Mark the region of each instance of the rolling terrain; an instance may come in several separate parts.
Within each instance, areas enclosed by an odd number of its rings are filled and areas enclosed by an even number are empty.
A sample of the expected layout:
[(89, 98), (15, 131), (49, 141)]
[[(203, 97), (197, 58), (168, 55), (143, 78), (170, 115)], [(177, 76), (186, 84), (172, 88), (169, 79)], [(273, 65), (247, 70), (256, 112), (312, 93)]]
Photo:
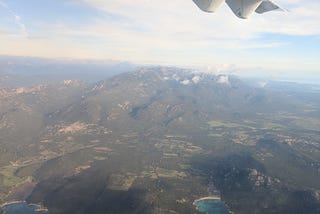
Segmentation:
[(4, 203), (16, 200), (26, 200), (31, 203), (39, 203), (48, 208), (50, 213), (90, 213), (198, 213), (192, 201), (211, 194), (208, 188), (212, 182), (221, 194), (221, 199), (234, 213), (320, 213), (320, 89), (314, 86), (274, 82), (262, 86), (228, 75), (215, 75), (174, 68), (153, 67), (139, 69), (133, 72), (117, 74), (105, 80), (94, 82), (75, 80), (64, 80), (26, 86), (10, 86), (3, 84), (0, 89), (0, 202)]

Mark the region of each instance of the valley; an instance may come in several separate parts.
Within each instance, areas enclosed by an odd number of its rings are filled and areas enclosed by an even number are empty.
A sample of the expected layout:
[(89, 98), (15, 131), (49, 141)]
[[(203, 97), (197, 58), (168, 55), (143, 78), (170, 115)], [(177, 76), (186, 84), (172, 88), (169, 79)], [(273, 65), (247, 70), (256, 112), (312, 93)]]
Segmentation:
[(320, 90), (307, 88), (303, 93), (296, 94), (294, 90), (282, 90), (277, 87), (260, 87), (234, 76), (206, 74), (178, 68), (155, 67), (138, 69), (132, 72), (119, 74), (98, 82), (87, 82), (76, 80), (67, 80), (56, 83), (18, 87), (0, 87), (0, 202), (21, 201), (38, 204), (49, 209), (49, 213), (103, 213), (199, 213), (193, 203), (197, 199), (213, 195), (209, 188), (212, 183), (221, 195), (221, 200), (235, 213), (318, 213), (320, 209), (320, 151)]

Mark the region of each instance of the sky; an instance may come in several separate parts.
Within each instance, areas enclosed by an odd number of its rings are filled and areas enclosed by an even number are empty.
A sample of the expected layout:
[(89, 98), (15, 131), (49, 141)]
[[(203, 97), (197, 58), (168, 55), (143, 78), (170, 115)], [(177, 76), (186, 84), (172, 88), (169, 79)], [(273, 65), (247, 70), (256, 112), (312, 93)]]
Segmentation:
[(320, 80), (320, 0), (273, 0), (278, 4), (289, 11), (287, 12), (275, 11), (263, 14), (255, 14), (247, 20), (237, 18), (225, 3), (216, 13), (204, 13), (190, 0), (66, 0), (0, 0), (0, 55), (25, 56), (55, 58), (114, 60), (126, 61), (142, 64), (185, 66), (191, 66), (206, 70), (222, 71), (245, 75), (262, 76), (308, 80)]

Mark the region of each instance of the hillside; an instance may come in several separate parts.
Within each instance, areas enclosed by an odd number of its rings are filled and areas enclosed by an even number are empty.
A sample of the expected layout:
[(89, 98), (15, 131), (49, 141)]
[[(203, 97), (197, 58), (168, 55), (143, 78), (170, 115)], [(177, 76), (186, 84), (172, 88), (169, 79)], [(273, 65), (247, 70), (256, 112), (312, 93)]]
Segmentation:
[(78, 213), (196, 213), (192, 201), (210, 194), (207, 187), (213, 184), (221, 194), (222, 200), (236, 213), (290, 213), (315, 213), (319, 212), (320, 142), (319, 91), (308, 88), (297, 93), (294, 88), (285, 90), (274, 83), (264, 87), (256, 86), (231, 75), (216, 75), (175, 68), (143, 68), (132, 72), (120, 74), (96, 83), (72, 80), (66, 80), (56, 83), (19, 87), (1, 87), (0, 92), (0, 187), (0, 201), (22, 200), (33, 188), (32, 194), (27, 196), (28, 202), (42, 203), (49, 208), (50, 213), (72, 213), (76, 208)]

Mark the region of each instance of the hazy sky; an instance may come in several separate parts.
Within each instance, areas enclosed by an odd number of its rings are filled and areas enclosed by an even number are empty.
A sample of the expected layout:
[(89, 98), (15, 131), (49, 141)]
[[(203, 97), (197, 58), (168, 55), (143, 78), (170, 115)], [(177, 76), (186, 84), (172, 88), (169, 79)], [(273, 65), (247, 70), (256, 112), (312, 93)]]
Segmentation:
[(273, 0), (290, 11), (285, 13), (279, 12), (272, 12), (261, 15), (255, 14), (248, 20), (238, 19), (225, 4), (215, 14), (202, 13), (191, 0), (63, 0), (0, 0), (0, 54), (26, 56), (124, 60), (136, 63), (148, 63), (152, 64), (200, 66), (223, 70), (232, 70), (238, 72), (271, 75), (298, 78), (320, 79), (320, 0)]

